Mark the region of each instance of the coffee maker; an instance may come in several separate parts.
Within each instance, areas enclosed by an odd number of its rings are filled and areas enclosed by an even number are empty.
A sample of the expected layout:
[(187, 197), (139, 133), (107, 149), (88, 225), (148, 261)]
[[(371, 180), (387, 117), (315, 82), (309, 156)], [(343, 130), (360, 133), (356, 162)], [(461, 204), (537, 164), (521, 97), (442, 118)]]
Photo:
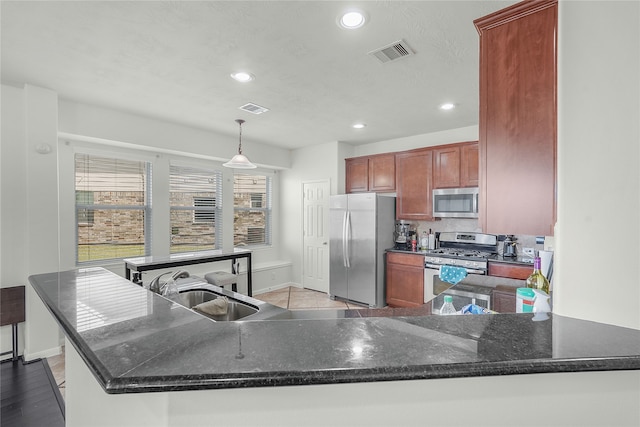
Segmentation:
[(404, 221), (405, 220), (401, 220), (396, 222), (395, 226), (394, 237), (394, 243), (395, 241), (394, 249), (412, 251), (412, 246), (411, 241), (417, 239), (417, 234), (415, 226)]
[(503, 243), (503, 257), (516, 257), (517, 255), (516, 244), (517, 246), (516, 240), (517, 240), (514, 235), (506, 235), (506, 237)]

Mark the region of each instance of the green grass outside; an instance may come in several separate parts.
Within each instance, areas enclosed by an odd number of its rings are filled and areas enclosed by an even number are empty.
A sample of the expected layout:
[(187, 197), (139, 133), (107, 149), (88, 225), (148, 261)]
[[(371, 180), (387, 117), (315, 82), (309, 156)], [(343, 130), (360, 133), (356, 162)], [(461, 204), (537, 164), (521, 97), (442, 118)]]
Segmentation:
[[(78, 263), (103, 260), (125, 258), (144, 256), (144, 244), (103, 244), (99, 245), (78, 245)], [(171, 248), (171, 253), (188, 252), (206, 250), (214, 248), (195, 245), (179, 245)]]

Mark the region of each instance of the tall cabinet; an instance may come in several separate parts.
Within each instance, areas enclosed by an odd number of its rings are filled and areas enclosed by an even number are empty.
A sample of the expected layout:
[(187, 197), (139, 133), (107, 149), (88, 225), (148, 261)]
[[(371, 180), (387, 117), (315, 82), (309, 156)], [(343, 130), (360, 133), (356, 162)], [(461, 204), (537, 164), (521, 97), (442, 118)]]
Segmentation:
[(474, 21), (480, 36), (480, 107), (479, 136), (480, 186), (480, 224), (484, 232), (498, 234), (552, 235), (556, 216), (556, 92), (557, 0), (539, 0), (522, 2)]

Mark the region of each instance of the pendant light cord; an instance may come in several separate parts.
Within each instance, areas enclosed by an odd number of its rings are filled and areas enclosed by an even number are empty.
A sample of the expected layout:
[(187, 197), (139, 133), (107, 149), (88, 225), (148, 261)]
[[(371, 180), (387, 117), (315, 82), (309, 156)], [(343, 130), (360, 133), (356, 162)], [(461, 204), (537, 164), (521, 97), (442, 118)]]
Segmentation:
[(236, 121), (239, 125), (239, 146), (238, 153), (241, 154), (242, 154), (242, 146), (241, 148), (242, 140), (242, 125), (245, 121), (241, 119), (236, 119)]

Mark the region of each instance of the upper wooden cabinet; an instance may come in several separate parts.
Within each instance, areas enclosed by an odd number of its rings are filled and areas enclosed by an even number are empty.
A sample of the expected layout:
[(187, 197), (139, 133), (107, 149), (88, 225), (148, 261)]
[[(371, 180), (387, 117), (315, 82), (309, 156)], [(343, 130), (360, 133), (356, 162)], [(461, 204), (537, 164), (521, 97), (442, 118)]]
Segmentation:
[(346, 184), (345, 193), (362, 192), (391, 192), (395, 191), (395, 155), (392, 153), (370, 156), (345, 159)]
[(391, 153), (387, 154), (379, 155), (369, 157), (369, 168), (368, 175), (369, 191), (381, 192), (388, 191), (395, 191), (396, 187), (395, 178), (395, 154)]
[(460, 148), (461, 152), (460, 185), (462, 187), (479, 187), (479, 146), (478, 142), (462, 144)]
[(478, 142), (471, 142), (465, 143), (434, 147), (433, 150), (433, 188), (448, 188), (471, 187), (478, 186), (478, 172), (479, 168), (478, 149)]
[(346, 193), (359, 192), (368, 192), (368, 158), (364, 158), (353, 158), (345, 160), (346, 186)]
[(396, 218), (410, 220), (432, 220), (432, 149), (419, 149), (396, 154)]
[(474, 21), (480, 36), (480, 118), (479, 123), (480, 191), (480, 225), (485, 233), (500, 234), (552, 235), (556, 216), (556, 78), (557, 0), (539, 0), (522, 2)]

